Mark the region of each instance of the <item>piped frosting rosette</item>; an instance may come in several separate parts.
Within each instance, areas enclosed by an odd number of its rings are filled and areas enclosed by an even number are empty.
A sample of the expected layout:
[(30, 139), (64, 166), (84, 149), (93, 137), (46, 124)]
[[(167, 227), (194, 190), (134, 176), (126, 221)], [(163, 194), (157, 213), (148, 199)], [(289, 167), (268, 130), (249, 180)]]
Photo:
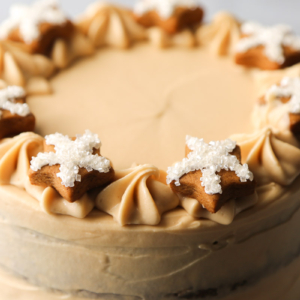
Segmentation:
[(73, 35), (71, 39), (67, 41), (60, 39), (56, 40), (52, 50), (50, 58), (41, 54), (33, 54), (29, 53), (13, 42), (7, 41), (2, 41), (0, 44), (0, 78), (8, 85), (16, 85), (24, 87), (29, 95), (36, 94), (47, 94), (51, 93), (51, 87), (48, 80), (59, 69), (67, 67), (71, 62), (80, 57), (91, 55), (94, 51), (94, 48), (90, 41), (81, 33), (77, 31)]
[(172, 209), (178, 206), (179, 200), (175, 193), (164, 183), (159, 180), (160, 172), (156, 167), (147, 164), (120, 171), (116, 171), (115, 176), (115, 181), (104, 189), (96, 198), (96, 207), (101, 210), (113, 216), (116, 221), (121, 225), (132, 224), (138, 224), (155, 225), (159, 224), (163, 213)]
[(96, 47), (105, 46), (103, 45), (113, 46), (121, 48), (126, 48), (130, 46), (130, 44), (136, 41), (146, 39), (146, 33), (144, 28), (137, 24), (132, 17), (130, 12), (128, 10), (103, 2), (95, 2), (88, 7), (84, 15), (80, 17), (77, 24), (83, 33), (87, 35), (88, 37)]
[(234, 54), (235, 47), (240, 38), (240, 24), (238, 20), (234, 16), (229, 13), (225, 12), (218, 12), (213, 18), (212, 22), (199, 27), (196, 33), (197, 42), (201, 45), (208, 46), (210, 50), (213, 54), (221, 56), (222, 55)]
[(165, 48), (175, 46), (186, 48), (190, 48), (195, 46), (196, 42), (195, 38), (194, 33), (187, 29), (174, 34), (169, 34), (159, 27), (153, 27), (148, 29), (147, 30), (147, 36), (151, 44), (158, 48)]
[(192, 216), (196, 218), (201, 218), (210, 220), (223, 225), (227, 225), (231, 223), (234, 219), (236, 215), (250, 207), (254, 206), (258, 199), (256, 193), (247, 197), (243, 197), (236, 199), (231, 199), (221, 207), (219, 211), (215, 213), (211, 213), (202, 206), (196, 199), (184, 197), (180, 197), (180, 205)]
[[(1, 39), (0, 44), (0, 78), (8, 85), (16, 85), (24, 87), (28, 94), (47, 94), (51, 92), (51, 88), (48, 79), (59, 69), (64, 68), (70, 64), (76, 58), (93, 54), (94, 48), (89, 39), (85, 37), (67, 17), (59, 7), (56, 2), (40, 1), (29, 5), (14, 5), (11, 10), (10, 16), (0, 24)], [(41, 24), (47, 24), (47, 26), (42, 26)]]
[(79, 218), (84, 218), (94, 207), (94, 196), (87, 193), (80, 199), (72, 203), (69, 202), (60, 196), (56, 190), (51, 187), (45, 187), (35, 186), (31, 184), (27, 175), (30, 165), (31, 156), (36, 156), (39, 152), (43, 150), (43, 144), (44, 138), (34, 133), (24, 133), (15, 137), (2, 140), (0, 147), (0, 185), (13, 185), (19, 188), (26, 190), (27, 193), (40, 202), (41, 207), (45, 212), (50, 213), (69, 215)]
[(240, 134), (231, 136), (231, 138), (237, 141), (241, 149), (242, 162), (248, 164), (249, 168), (253, 173), (258, 185), (262, 185), (274, 182), (280, 185), (285, 186), (291, 184), (300, 173), (300, 153), (299, 144), (290, 131), (279, 132), (271, 128), (267, 127), (252, 134)]

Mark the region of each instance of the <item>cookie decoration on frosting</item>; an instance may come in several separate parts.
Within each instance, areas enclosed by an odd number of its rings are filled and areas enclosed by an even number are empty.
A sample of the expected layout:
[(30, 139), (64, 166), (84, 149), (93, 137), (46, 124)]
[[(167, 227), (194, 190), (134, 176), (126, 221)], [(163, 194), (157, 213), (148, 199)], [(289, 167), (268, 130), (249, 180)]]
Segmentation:
[(72, 139), (59, 133), (49, 135), (45, 137), (44, 152), (40, 152), (36, 157), (33, 157), (30, 163), (29, 176), (31, 184), (42, 186), (50, 186), (55, 188), (63, 198), (70, 202), (73, 202), (81, 198), (87, 191), (97, 187), (103, 186), (111, 182), (114, 176), (114, 170), (111, 165), (110, 161), (106, 158), (100, 155), (100, 150), (101, 142), (97, 134), (93, 134), (87, 129), (84, 135), (78, 135)]
[(300, 62), (300, 38), (294, 34), (289, 26), (285, 25), (278, 25), (270, 27), (265, 27), (257, 23), (251, 22), (247, 22), (241, 25), (241, 31), (242, 37), (236, 47), (235, 62), (240, 65), (243, 65), (247, 67), (256, 67), (265, 70), (274, 70), (290, 66), (296, 63)]
[(0, 39), (14, 42), (21, 43), (24, 48), (31, 53), (36, 53), (47, 54), (47, 53), (55, 40), (60, 38), (67, 39), (72, 35), (74, 27), (72, 23), (67, 18), (64, 13), (60, 10), (56, 0), (41, 0), (30, 5), (18, 4), (13, 5), (10, 10), (10, 16), (0, 24)]
[(8, 86), (0, 91), (0, 139), (11, 136), (16, 135), (23, 132), (29, 131), (33, 131), (35, 126), (35, 117), (30, 111), (28, 104), (26, 104), (25, 95), (26, 95), (25, 91), (22, 87), (16, 86)]
[(204, 13), (202, 9), (198, 5), (197, 1), (193, 0), (139, 0), (136, 4), (134, 8), (134, 16), (137, 22), (143, 26), (147, 28), (157, 26), (161, 28), (169, 34), (173, 34), (178, 32), (186, 28), (191, 28), (201, 23)]
[(260, 98), (257, 106), (255, 107), (253, 115), (255, 125), (258, 129), (264, 126), (269, 125), (280, 130), (290, 130), (296, 137), (300, 138), (300, 78), (298, 77), (293, 78), (289, 77), (284, 77), (279, 84), (275, 84), (271, 86), (264, 96)]
[(222, 141), (211, 142), (207, 144), (202, 139), (186, 136), (186, 151), (187, 157), (173, 166), (168, 168), (167, 182), (175, 192), (182, 196), (197, 199), (210, 213), (216, 213), (228, 200), (250, 195), (254, 193), (255, 183), (252, 172), (249, 171), (247, 163), (243, 165), (239, 162), (241, 161), (240, 149), (235, 142), (229, 139)]

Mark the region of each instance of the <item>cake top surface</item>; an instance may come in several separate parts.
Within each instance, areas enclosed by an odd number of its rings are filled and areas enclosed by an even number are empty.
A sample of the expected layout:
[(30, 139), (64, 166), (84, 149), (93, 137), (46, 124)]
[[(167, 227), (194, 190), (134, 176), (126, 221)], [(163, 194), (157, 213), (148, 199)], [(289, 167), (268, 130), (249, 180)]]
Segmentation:
[[(135, 224), (157, 225), (162, 219), (162, 215), (180, 205), (191, 215), (216, 220), (223, 224), (229, 224), (236, 214), (255, 204), (257, 199), (254, 193), (255, 183), (247, 165), (240, 163), (240, 158), (233, 154), (233, 149), (239, 149), (234, 141), (226, 138), (237, 131), (250, 132), (249, 112), (255, 100), (252, 71), (235, 65), (230, 55), (220, 59), (211, 54), (221, 55), (232, 54), (233, 47), (240, 37), (240, 24), (231, 14), (219, 14), (211, 24), (195, 27), (195, 31), (187, 29), (171, 34), (156, 25), (148, 30), (140, 26), (129, 11), (109, 4), (93, 6), (94, 13), (90, 15), (90, 10), (75, 24), (69, 23), (77, 29), (69, 36), (57, 36), (49, 46), (49, 56), (26, 52), (26, 48), (20, 49), (9, 39), (1, 43), (4, 53), (4, 80), (15, 80), (36, 94), (27, 98), (33, 112), (37, 117), (37, 133), (46, 136), (46, 145), (54, 145), (55, 152), (40, 151), (33, 153), (31, 146), (41, 149), (41, 137), (34, 135), (20, 135), (8, 142), (9, 153), (2, 163), (7, 163), (17, 155), (21, 158), (15, 166), (17, 173), (22, 173), (22, 166), (27, 165), (26, 159), (32, 155), (31, 170), (36, 172), (47, 166), (56, 166), (51, 178), (60, 179), (65, 188), (75, 187), (80, 180), (79, 169), (83, 168), (87, 171), (109, 172), (110, 161), (93, 153), (100, 142), (91, 132), (99, 133), (105, 145), (104, 152), (112, 161), (116, 170), (107, 186), (95, 196), (89, 188), (70, 200), (52, 181), (45, 179), (44, 186), (29, 176), (29, 183), (23, 178), (19, 185), (40, 202), (45, 211), (66, 214), (81, 218), (87, 216), (95, 206), (102, 211), (111, 215), (122, 225)], [(263, 46), (267, 49), (269, 36), (276, 40), (274, 53), (286, 45), (297, 48), (297, 40), (286, 27), (266, 28), (247, 23), (241, 28), (246, 37), (241, 40), (248, 40), (250, 47)], [(187, 143), (192, 151), (187, 158), (169, 169), (168, 183), (175, 180), (176, 186), (184, 174), (198, 170), (202, 172), (200, 189), (205, 190), (202, 203), (194, 194), (192, 199), (188, 199), (189, 194), (180, 194), (166, 185), (164, 169), (182, 159), (184, 150), (182, 141), (187, 133), (204, 139), (195, 139), (188, 137)], [(125, 183), (130, 182), (130, 192), (112, 194), (106, 190)], [(150, 1), (155, 9), (163, 3), (171, 9), (183, 5), (181, 1), (166, 1), (159, 4)], [(223, 187), (225, 196), (212, 208), (203, 202), (214, 201), (214, 194), (222, 194)], [(277, 138), (277, 129), (259, 133), (266, 144), (271, 135)], [(227, 189), (217, 173), (224, 170), (231, 184)], [(244, 186), (248, 193), (234, 193), (241, 188), (239, 184), (252, 181), (253, 185)], [(147, 39), (150, 43), (136, 43), (128, 52), (114, 47), (126, 48), (133, 43)], [(92, 130), (73, 141), (69, 138), (86, 129)], [(38, 96), (39, 91), (49, 91), (50, 83), (55, 94)], [(174, 46), (166, 51), (153, 50), (154, 45), (161, 47)], [(75, 58), (91, 55), (95, 56), (74, 63)], [(294, 178), (298, 174), (293, 169), (288, 179)], [(19, 145), (19, 154), (13, 151), (14, 144)], [(14, 184), (17, 176), (11, 175), (9, 182)], [(275, 154), (277, 145), (269, 144)], [(261, 151), (257, 156), (258, 161), (265, 154)], [(154, 217), (149, 219), (150, 206)], [(72, 63), (71, 67), (56, 74), (58, 70), (67, 68)], [(104, 199), (103, 194), (115, 195)], [(279, 166), (284, 168), (286, 164), (280, 161)], [(136, 193), (144, 195), (140, 201)], [(291, 143), (288, 138), (281, 143)], [(196, 41), (204, 47), (196, 47)], [(14, 66), (13, 72), (6, 66)], [(203, 141), (219, 141), (207, 144)], [(297, 146), (292, 144), (295, 154)], [(105, 203), (109, 198), (113, 203)], [(107, 49), (104, 45), (114, 46)], [(252, 140), (250, 135), (244, 138)], [(270, 163), (263, 161), (263, 166)], [(166, 197), (161, 201), (161, 194)], [(267, 180), (272, 176), (268, 173)], [(122, 168), (129, 168), (127, 172)]]
[[(59, 132), (73, 136), (87, 128), (99, 134), (103, 143), (103, 152), (114, 164), (117, 169), (130, 167), (134, 163), (141, 164), (150, 163), (164, 170), (175, 162), (181, 160), (184, 154), (184, 142), (186, 134), (203, 137), (205, 141), (226, 139), (229, 135), (235, 132), (251, 132), (249, 112), (252, 108), (255, 91), (250, 74), (232, 64), (231, 58), (217, 59), (206, 49), (184, 50), (176, 48), (156, 52), (151, 45), (137, 45), (128, 51), (113, 49), (102, 49), (93, 58), (80, 61), (74, 66), (55, 76), (51, 81), (55, 92), (51, 95), (29, 96), (28, 101), (32, 112), (39, 116), (37, 122), (37, 131), (41, 136)], [(215, 127), (214, 124), (223, 124)]]

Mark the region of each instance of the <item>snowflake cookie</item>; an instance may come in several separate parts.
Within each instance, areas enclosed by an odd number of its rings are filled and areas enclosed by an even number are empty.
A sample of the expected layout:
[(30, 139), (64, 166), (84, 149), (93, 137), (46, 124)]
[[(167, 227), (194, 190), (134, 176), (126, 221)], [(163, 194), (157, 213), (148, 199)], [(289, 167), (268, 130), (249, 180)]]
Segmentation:
[(201, 23), (204, 14), (202, 9), (198, 5), (197, 1), (193, 0), (139, 0), (134, 8), (134, 16), (137, 22), (143, 26), (147, 28), (157, 26), (161, 28), (170, 34), (176, 33), (186, 28), (191, 28)]
[(67, 19), (63, 12), (59, 9), (57, 1), (53, 0), (41, 0), (43, 1), (38, 1), (30, 5), (22, 4), (16, 4), (11, 7), (9, 18), (3, 21), (0, 25), (0, 39), (21, 43), (24, 49), (32, 53), (36, 53), (47, 54), (54, 41), (59, 38), (68, 39), (73, 32), (74, 28), (73, 24)]
[(78, 200), (88, 191), (94, 188), (103, 186), (111, 182), (114, 177), (114, 170), (111, 165), (110, 161), (106, 158), (100, 155), (100, 150), (101, 142), (97, 135), (87, 130), (84, 135), (78, 135), (72, 139), (59, 133), (49, 135), (45, 137), (44, 148), (44, 152), (40, 153), (35, 157), (32, 158), (28, 175), (30, 180), (31, 184), (45, 187), (50, 186), (56, 189), (62, 197), (71, 202)]
[[(299, 140), (300, 136), (300, 77), (290, 78), (292, 77), (284, 77), (279, 83), (272, 86), (267, 90), (266, 94), (259, 99), (259, 108), (265, 111), (268, 123), (280, 129), (287, 129), (291, 131)], [(282, 126), (277, 126), (278, 124), (282, 124)]]
[(22, 87), (16, 86), (9, 86), (4, 89), (0, 90), (0, 139), (7, 137), (16, 135), (23, 132), (29, 131), (33, 131), (35, 127), (35, 119), (34, 115), (30, 111), (29, 106), (26, 104), (25, 91)]
[(236, 47), (236, 51), (235, 60), (237, 64), (246, 66), (247, 67), (256, 67), (265, 70), (274, 70), (286, 67), (300, 62), (300, 38), (294, 34), (289, 26), (282, 24), (270, 27), (265, 27), (253, 22), (246, 22), (241, 27), (241, 32), (242, 36)]
[(229, 200), (249, 195), (254, 193), (255, 183), (253, 179), (253, 175), (249, 170), (246, 164), (243, 165), (240, 163), (241, 159), (240, 149), (234, 141), (230, 140), (211, 142), (208, 144), (201, 139), (187, 136), (186, 141), (186, 158), (172, 166), (168, 168), (167, 183), (171, 185), (172, 190), (182, 197), (197, 199), (210, 213), (215, 213)]

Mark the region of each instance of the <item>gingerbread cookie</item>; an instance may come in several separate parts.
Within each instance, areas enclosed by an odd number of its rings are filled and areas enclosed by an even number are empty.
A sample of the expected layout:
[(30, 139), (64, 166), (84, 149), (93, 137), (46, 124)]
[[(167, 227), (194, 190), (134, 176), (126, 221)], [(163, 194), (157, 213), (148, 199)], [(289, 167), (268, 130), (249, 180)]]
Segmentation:
[(111, 182), (114, 177), (114, 170), (111, 165), (110, 161), (106, 158), (100, 155), (100, 147), (101, 143), (97, 135), (87, 130), (84, 135), (72, 139), (59, 133), (53, 134), (45, 137), (44, 152), (39, 154), (31, 159), (31, 165), (28, 173), (31, 184), (45, 187), (50, 186), (56, 189), (63, 198), (70, 202), (73, 202), (79, 199), (88, 191), (94, 188), (103, 186)]
[[(281, 80), (279, 84), (273, 86), (268, 90), (266, 94), (259, 99), (259, 104), (262, 108), (268, 106), (267, 110), (270, 115), (274, 109), (281, 108), (281, 110), (284, 114), (287, 113), (288, 115), (289, 124), (287, 124), (288, 129), (298, 138), (300, 138), (300, 78), (298, 77), (294, 78), (286, 77)], [(285, 116), (278, 115), (283, 118)]]
[(12, 6), (10, 17), (0, 24), (0, 39), (19, 43), (24, 49), (31, 53), (36, 53), (47, 54), (56, 39), (62, 38), (63, 39), (68, 39), (72, 34), (74, 30), (74, 25), (66, 17), (58, 7), (56, 1), (52, 1), (44, 0), (45, 1), (36, 2), (31, 5), (21, 5), (21, 4)]
[(187, 136), (187, 157), (172, 167), (168, 168), (167, 182), (171, 187), (174, 192), (178, 193), (182, 197), (192, 198), (197, 199), (210, 213), (215, 213), (229, 200), (253, 194), (255, 187), (255, 182), (253, 179), (253, 175), (249, 170), (247, 164), (241, 165), (240, 161), (241, 159), (239, 148), (234, 141), (229, 140), (213, 142), (206, 144), (203, 140)]
[(140, 0), (136, 5), (134, 11), (134, 17), (138, 23), (147, 28), (157, 26), (161, 28), (170, 34), (176, 33), (186, 28), (192, 28), (202, 22), (204, 11), (198, 6), (196, 1), (179, 0), (175, 1), (158, 0)]
[(7, 88), (0, 90), (0, 139), (7, 137), (16, 135), (23, 132), (29, 131), (33, 131), (35, 126), (35, 116), (31, 113), (27, 103), (26, 105), (25, 92), (22, 87), (14, 86), (8, 86)]
[(264, 27), (256, 23), (249, 22), (243, 24), (241, 27), (242, 36), (236, 47), (235, 62), (240, 65), (248, 67), (256, 67), (265, 70), (274, 70), (286, 67), (300, 62), (300, 38), (294, 34), (289, 26), (281, 25), (270, 27)]

